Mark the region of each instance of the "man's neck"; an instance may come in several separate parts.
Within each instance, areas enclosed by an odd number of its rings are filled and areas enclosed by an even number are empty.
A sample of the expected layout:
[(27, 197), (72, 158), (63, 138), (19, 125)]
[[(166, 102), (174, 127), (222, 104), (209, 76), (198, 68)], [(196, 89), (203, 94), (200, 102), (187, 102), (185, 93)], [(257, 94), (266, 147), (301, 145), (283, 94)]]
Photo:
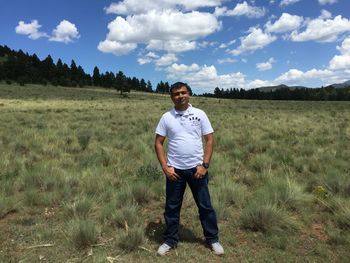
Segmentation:
[(175, 106), (175, 110), (178, 111), (186, 111), (189, 107), (190, 106), (188, 103), (187, 105), (179, 106), (181, 107)]

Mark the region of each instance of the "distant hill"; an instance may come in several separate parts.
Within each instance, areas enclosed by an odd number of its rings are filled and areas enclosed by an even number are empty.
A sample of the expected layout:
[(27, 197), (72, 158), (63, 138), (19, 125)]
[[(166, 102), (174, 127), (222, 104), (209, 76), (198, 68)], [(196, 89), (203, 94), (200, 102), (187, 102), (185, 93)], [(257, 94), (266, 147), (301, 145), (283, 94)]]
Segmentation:
[(350, 87), (350, 80), (346, 81), (342, 83), (337, 84), (333, 84), (326, 87), (334, 86), (332, 87), (336, 88), (343, 88)]
[[(270, 86), (258, 87), (259, 91), (266, 92), (271, 92), (275, 91), (279, 89), (287, 89), (291, 90), (302, 89), (311, 89), (311, 88), (303, 86), (289, 86), (282, 84), (274, 86)], [(350, 80), (347, 81), (342, 83), (334, 84), (332, 84), (325, 87), (343, 88), (350, 87)]]
[(304, 88), (304, 89), (308, 87), (300, 86), (288, 86), (283, 84), (279, 84), (281, 85), (271, 86), (259, 87), (258, 89), (263, 92), (269, 92), (273, 91), (272, 92), (279, 89), (287, 89), (291, 90), (300, 89)]

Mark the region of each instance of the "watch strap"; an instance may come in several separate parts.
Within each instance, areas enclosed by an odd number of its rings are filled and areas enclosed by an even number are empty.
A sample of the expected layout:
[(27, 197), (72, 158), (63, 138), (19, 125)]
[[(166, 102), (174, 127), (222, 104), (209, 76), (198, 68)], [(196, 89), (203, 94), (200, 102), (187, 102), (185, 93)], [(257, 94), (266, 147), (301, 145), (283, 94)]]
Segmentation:
[(205, 169), (208, 169), (209, 167), (209, 163), (207, 163), (203, 162), (202, 165)]

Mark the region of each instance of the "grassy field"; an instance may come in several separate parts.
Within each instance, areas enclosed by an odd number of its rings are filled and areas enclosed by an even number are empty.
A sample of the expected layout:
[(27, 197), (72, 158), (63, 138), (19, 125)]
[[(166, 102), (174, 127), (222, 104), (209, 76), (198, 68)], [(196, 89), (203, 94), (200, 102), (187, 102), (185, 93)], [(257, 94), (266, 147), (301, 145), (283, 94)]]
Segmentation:
[(196, 207), (190, 193), (186, 190), (181, 218), (181, 241), (177, 249), (164, 258), (156, 255), (163, 229), (164, 181), (153, 150), (154, 130), (162, 114), (173, 106), (168, 96), (134, 93), (122, 97), (113, 90), (4, 85), (0, 83), (0, 262), (299, 262), (348, 262), (350, 252), (350, 102), (241, 101), (192, 97), (192, 104), (206, 111), (215, 130), (216, 146), (210, 169), (210, 191), (219, 218), (220, 238), (226, 253), (221, 259), (213, 255), (204, 245)]

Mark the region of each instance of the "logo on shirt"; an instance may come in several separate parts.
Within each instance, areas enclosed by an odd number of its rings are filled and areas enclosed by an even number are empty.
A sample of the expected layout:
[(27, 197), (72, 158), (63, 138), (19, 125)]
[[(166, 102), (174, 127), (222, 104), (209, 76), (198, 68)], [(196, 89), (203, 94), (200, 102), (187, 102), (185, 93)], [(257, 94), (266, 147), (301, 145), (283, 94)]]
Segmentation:
[(200, 124), (200, 118), (196, 117), (190, 117), (189, 119), (191, 126), (199, 126)]

